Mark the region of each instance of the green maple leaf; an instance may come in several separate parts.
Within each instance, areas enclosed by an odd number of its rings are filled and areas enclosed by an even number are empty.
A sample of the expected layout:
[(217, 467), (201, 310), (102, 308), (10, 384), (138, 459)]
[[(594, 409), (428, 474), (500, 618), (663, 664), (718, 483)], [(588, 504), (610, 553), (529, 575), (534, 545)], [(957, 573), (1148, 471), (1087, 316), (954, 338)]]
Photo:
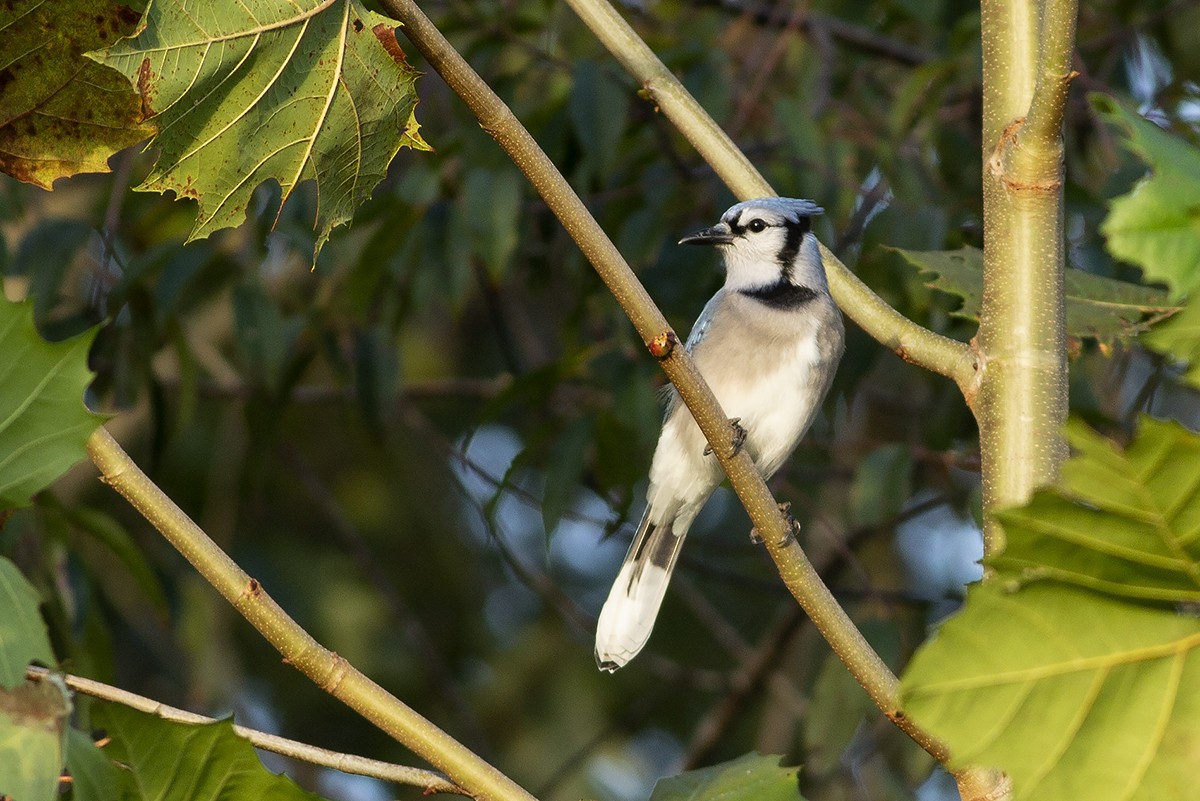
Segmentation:
[(55, 179), (81, 172), (108, 172), (107, 161), (115, 152), (150, 137), (153, 130), (143, 124), (138, 97), (120, 75), (83, 57), (84, 52), (110, 43), (132, 31), (138, 17), (135, 12), (107, 0), (13, 0), (0, 6), (0, 170), (48, 190)]
[(320, 797), (303, 790), (285, 776), (273, 774), (264, 767), (251, 744), (235, 734), (231, 720), (196, 725), (170, 722), (117, 704), (103, 704), (95, 709), (93, 721), (105, 729), (113, 741), (103, 749), (105, 755), (123, 766), (128, 799), (163, 801), (238, 801), (242, 799), (259, 799), (273, 801), (320, 801)]
[(151, 145), (160, 149), (159, 161), (139, 190), (168, 191), (199, 201), (199, 214), (189, 239), (204, 238), (219, 229), (242, 223), (256, 187), (267, 180), (277, 181), (285, 201), (300, 181), (317, 181), (317, 252), (334, 226), (346, 222), (384, 176), (388, 165), (401, 146), (427, 150), (414, 117), (416, 72), (409, 67), (395, 37), (396, 22), (366, 9), (356, 0), (261, 0), (250, 5), (232, 0), (151, 0), (136, 36), (90, 56), (121, 71), (138, 89), (145, 112), (159, 130)]
[[(1070, 336), (1095, 339), (1100, 342), (1126, 341), (1148, 329), (1153, 323), (1179, 311), (1181, 305), (1171, 302), (1164, 290), (1095, 275), (1081, 270), (1069, 268), (1065, 271), (1066, 330)], [(978, 322), (982, 308), (983, 286), (983, 252), (970, 246), (953, 251), (914, 251), (892, 248), (920, 271), (928, 287), (962, 298), (962, 305), (951, 314)]]
[(32, 496), (86, 457), (85, 443), (104, 418), (89, 411), (83, 403), (83, 393), (93, 377), (87, 366), (87, 352), (97, 329), (61, 343), (49, 343), (41, 339), (33, 324), (33, 302), (13, 303), (0, 299), (0, 415), (0, 509), (28, 504)]
[(901, 682), (901, 697), (905, 713), (951, 748), (953, 768), (970, 764), (1000, 767), (1013, 779), (1013, 801), (1154, 801), (1193, 798), (1200, 769), (1200, 731), (1200, 619), (1168, 609), (1143, 606), (1063, 585), (1037, 584), (1010, 594), (995, 581), (971, 588), (965, 607), (918, 651)]
[(1027, 505), (996, 513), (1008, 536), (1005, 551), (987, 560), (996, 577), (970, 589), (965, 607), (919, 650), (901, 682), (904, 711), (951, 748), (955, 766), (973, 764), (1001, 767), (1014, 781), (1014, 800), (1136, 801), (1192, 797), (1200, 758), (1200, 619), (1193, 611), (1200, 594), (1200, 438), (1176, 424), (1143, 418), (1136, 438), (1123, 450), (1077, 421), (1066, 432), (1076, 455), (1064, 465), (1061, 485), (1037, 492)]
[(1200, 470), (1200, 438), (1176, 423), (1142, 418), (1137, 437), (1124, 451), (1077, 420), (1067, 426), (1067, 438), (1078, 455), (1064, 464), (1061, 485), (1038, 491), (1025, 506), (996, 512), (1008, 535), (1005, 550), (986, 561), (1000, 576), (1020, 582), (1051, 579), (1123, 597), (1177, 603), (1200, 603)]
[(1151, 168), (1151, 174), (1138, 182), (1130, 192), (1113, 200), (1109, 214), (1101, 226), (1109, 250), (1115, 257), (1139, 266), (1150, 280), (1166, 282), (1177, 297), (1200, 288), (1200, 150), (1119, 104), (1111, 97), (1097, 94), (1090, 97), (1093, 106), (1100, 115), (1115, 125), (1122, 134), (1122, 143)]

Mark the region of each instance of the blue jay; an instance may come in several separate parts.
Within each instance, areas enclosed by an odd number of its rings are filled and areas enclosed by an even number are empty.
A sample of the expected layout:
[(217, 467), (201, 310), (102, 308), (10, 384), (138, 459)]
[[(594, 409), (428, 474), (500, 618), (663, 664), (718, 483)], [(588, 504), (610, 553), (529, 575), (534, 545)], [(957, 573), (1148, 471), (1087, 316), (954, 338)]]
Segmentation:
[[(738, 434), (733, 447), (746, 449), (764, 478), (770, 478), (791, 454), (812, 421), (828, 389), (844, 348), (843, 317), (830, 296), (818, 244), (810, 229), (811, 218), (824, 212), (808, 199), (764, 198), (738, 203), (726, 211), (718, 224), (681, 238), (680, 244), (714, 245), (723, 253), (726, 271), (725, 285), (705, 305), (685, 344), (724, 411), (733, 416)], [(611, 672), (623, 666), (643, 648), (651, 632), (688, 528), (725, 475), (693, 418), (673, 388), (669, 390), (663, 426), (650, 469), (646, 510), (597, 623), (595, 654), (599, 669)]]

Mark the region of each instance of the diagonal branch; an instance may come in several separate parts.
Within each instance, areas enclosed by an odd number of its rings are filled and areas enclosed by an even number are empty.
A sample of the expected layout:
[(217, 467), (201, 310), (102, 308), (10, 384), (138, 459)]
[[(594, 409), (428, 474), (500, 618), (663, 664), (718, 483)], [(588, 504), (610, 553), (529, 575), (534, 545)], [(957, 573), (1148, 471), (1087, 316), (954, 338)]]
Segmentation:
[[(440, 774), (430, 771), (337, 752), (234, 724), (233, 732), (258, 748), (312, 764), (340, 771), (423, 788), (426, 793), (442, 793), (468, 795), (465, 791)], [(103, 700), (117, 703), (171, 722), (199, 725), (217, 722), (215, 719), (170, 706), (150, 698), (100, 682), (65, 673), (61, 678), (71, 690)], [(39, 682), (53, 673), (45, 668), (30, 667), (25, 671), (28, 679)]]
[(317, 685), (446, 774), (456, 784), (482, 801), (536, 801), (531, 795), (513, 781), (349, 664), (345, 659), (323, 647), (272, 599), (257, 580), (249, 576), (196, 525), (130, 458), (104, 427), (98, 428), (88, 441), (88, 453), (102, 472), (102, 479), (120, 493), (191, 563), (204, 578), (284, 656), (286, 662), (302, 672)]
[[(684, 348), (626, 262), (547, 155), (511, 111), (452, 46), (412, 0), (382, 0), (381, 5), (405, 26), (401, 30), (478, 118), (482, 128), (492, 136), (527, 177), (597, 271), (661, 365), (707, 439), (778, 568), (783, 581), (841, 659), (884, 714), (942, 763), (948, 759), (947, 749), (913, 724), (900, 710), (895, 677), (830, 593), (794, 537), (793, 523), (776, 502), (748, 454), (728, 447), (734, 432), (725, 414)], [(962, 344), (944, 339), (948, 361), (966, 350)], [(738, 153), (751, 175), (757, 175), (744, 157)], [(910, 322), (910, 326), (931, 337), (930, 333)], [(695, 103), (684, 91), (681, 101)]]

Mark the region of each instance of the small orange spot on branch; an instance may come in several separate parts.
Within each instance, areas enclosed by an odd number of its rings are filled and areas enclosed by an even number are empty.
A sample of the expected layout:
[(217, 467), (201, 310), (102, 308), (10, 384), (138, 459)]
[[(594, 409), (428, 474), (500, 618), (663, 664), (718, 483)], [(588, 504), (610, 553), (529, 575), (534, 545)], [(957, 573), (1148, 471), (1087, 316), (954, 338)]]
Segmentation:
[(670, 356), (679, 340), (676, 334), (672, 330), (667, 330), (657, 335), (646, 344), (649, 351), (656, 358), (661, 360)]

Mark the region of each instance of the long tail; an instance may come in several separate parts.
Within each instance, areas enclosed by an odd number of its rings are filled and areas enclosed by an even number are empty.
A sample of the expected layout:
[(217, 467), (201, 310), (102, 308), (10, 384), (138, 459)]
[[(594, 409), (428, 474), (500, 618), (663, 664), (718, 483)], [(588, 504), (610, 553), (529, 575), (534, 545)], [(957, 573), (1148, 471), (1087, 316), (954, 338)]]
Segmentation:
[(662, 525), (651, 524), (648, 509), (642, 520), (598, 620), (595, 647), (596, 663), (601, 670), (612, 672), (623, 666), (640, 652), (650, 636), (681, 548), (686, 530), (678, 535), (673, 530), (675, 520), (668, 520)]

